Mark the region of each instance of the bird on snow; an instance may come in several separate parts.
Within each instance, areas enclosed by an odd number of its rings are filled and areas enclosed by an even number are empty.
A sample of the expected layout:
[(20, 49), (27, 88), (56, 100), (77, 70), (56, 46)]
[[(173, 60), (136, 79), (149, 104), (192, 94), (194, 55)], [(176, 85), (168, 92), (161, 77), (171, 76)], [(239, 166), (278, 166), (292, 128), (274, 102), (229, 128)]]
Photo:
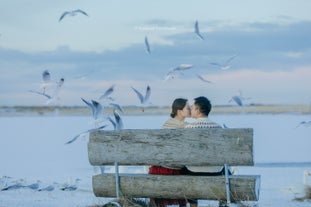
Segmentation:
[[(311, 185), (307, 178), (309, 176), (311, 176), (311, 172), (308, 170), (304, 170), (303, 173), (303, 179), (302, 184), (303, 184), (302, 188), (297, 191), (300, 191), (298, 194), (304, 194), (302, 197), (296, 197), (292, 200), (297, 201), (303, 201), (311, 199)], [(296, 192), (294, 192), (291, 188), (290, 190), (295, 194), (296, 194), (298, 193)]]
[(311, 126), (311, 120), (309, 121), (302, 121), (295, 127), (298, 128), (299, 126), (303, 126), (307, 127)]
[(80, 9), (76, 9), (78, 10), (66, 11), (64, 12), (59, 19), (59, 23), (64, 17), (69, 16), (75, 16), (80, 13), (81, 14), (86, 15), (84, 16), (88, 16), (88, 14), (84, 11)]

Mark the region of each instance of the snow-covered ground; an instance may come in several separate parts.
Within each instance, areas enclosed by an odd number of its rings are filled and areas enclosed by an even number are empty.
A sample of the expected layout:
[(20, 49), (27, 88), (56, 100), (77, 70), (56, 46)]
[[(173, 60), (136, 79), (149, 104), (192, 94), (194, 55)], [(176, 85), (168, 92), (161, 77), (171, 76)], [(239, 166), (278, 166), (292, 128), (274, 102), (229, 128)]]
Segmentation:
[[(80, 116), (72, 116), (68, 117), (60, 116), (35, 116), (31, 117), (0, 117), (1, 136), (0, 141), (0, 189), (18, 183), (26, 187), (10, 190), (0, 191), (0, 207), (40, 206), (44, 207), (49, 206), (88, 206), (107, 203), (111, 198), (98, 198), (93, 195), (91, 181), (92, 175), (99, 173), (99, 169), (91, 166), (88, 161), (87, 152), (87, 136), (81, 137), (74, 143), (67, 145), (63, 144), (81, 132), (88, 130), (94, 126), (90, 117)], [(301, 196), (303, 173), (306, 169), (311, 171), (311, 127), (295, 126), (302, 121), (311, 120), (310, 115), (288, 114), (271, 115), (267, 114), (244, 114), (240, 115), (214, 115), (209, 118), (231, 128), (247, 127), (254, 128), (254, 135), (255, 167), (238, 167), (239, 174), (261, 174), (261, 184), (260, 201), (254, 204), (265, 207), (272, 206), (294, 207), (299, 206), (304, 207), (311, 206), (310, 199), (303, 202), (292, 201), (296, 197)], [(123, 116), (124, 128), (161, 128), (161, 124), (169, 117), (163, 116)], [(122, 168), (121, 171), (131, 171), (144, 172), (144, 168), (133, 167), (135, 168)], [(206, 201), (199, 201), (200, 206), (207, 206)], [(78, 187), (70, 191), (67, 187)], [(49, 190), (43, 189), (49, 186)], [(107, 129), (112, 129), (110, 125)]]

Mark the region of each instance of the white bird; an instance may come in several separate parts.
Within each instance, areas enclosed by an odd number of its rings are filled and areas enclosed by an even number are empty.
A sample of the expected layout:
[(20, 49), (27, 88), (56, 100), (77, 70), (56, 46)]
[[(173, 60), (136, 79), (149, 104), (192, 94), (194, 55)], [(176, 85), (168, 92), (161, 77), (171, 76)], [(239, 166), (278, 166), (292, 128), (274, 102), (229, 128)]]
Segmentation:
[(116, 109), (118, 109), (123, 115), (124, 113), (124, 111), (122, 107), (118, 104), (114, 103), (110, 103), (109, 105)]
[(111, 97), (109, 96), (113, 93), (115, 85), (113, 85), (111, 86), (106, 90), (104, 94), (99, 97), (100, 101), (102, 99), (108, 99), (112, 101), (115, 100)]
[(42, 74), (42, 79), (43, 83), (42, 84), (43, 92), (44, 94), (47, 86), (48, 85), (49, 85), (51, 81), (51, 76), (48, 70), (44, 70)]
[(242, 106), (243, 106), (243, 104), (242, 100), (240, 96), (232, 96), (232, 97), (229, 101), (229, 102), (234, 101), (237, 105)]
[(295, 127), (298, 128), (299, 126), (310, 127), (311, 125), (311, 120), (309, 121), (302, 121)]
[(182, 71), (187, 70), (192, 68), (194, 66), (191, 64), (180, 64), (180, 65), (174, 68), (173, 71)]
[(17, 184), (13, 184), (5, 187), (1, 189), (1, 191), (14, 190), (16, 190), (24, 187), (24, 185), (20, 183), (15, 183)]
[(38, 191), (53, 191), (55, 189), (55, 185), (57, 185), (57, 183), (55, 182), (51, 185), (49, 185), (38, 189)]
[(20, 182), (16, 181), (16, 183), (5, 187), (1, 189), (1, 191), (14, 190), (16, 190), (22, 188), (28, 188), (33, 190), (37, 190), (38, 189), (41, 182), (42, 181), (38, 181), (35, 183), (27, 185), (23, 184), (24, 182), (25, 181)]
[(311, 172), (308, 170), (304, 170), (303, 173), (303, 183), (304, 185), (308, 185), (311, 186), (311, 181), (309, 184), (307, 177), (307, 176), (311, 176)]
[(33, 190), (37, 190), (39, 187), (41, 183), (42, 182), (38, 180), (37, 182), (32, 184), (26, 185), (23, 187), (28, 188)]
[(149, 103), (150, 93), (151, 95), (151, 89), (149, 85), (148, 84), (146, 91), (145, 96), (144, 96), (137, 90), (133, 87), (131, 87), (137, 95), (140, 101), (140, 103), (142, 107), (142, 112), (144, 112), (144, 106)]
[(169, 81), (167, 80), (175, 79), (178, 75), (182, 75), (183, 74), (178, 71), (171, 70), (167, 72), (164, 77), (164, 81)]
[(229, 102), (234, 101), (237, 105), (242, 106), (244, 105), (243, 101), (246, 100), (251, 99), (249, 98), (250, 97), (246, 98), (242, 96), (242, 91), (240, 90), (239, 89), (238, 94), (239, 95), (233, 96), (232, 97), (229, 101)]
[(311, 183), (309, 183), (307, 177), (310, 176), (311, 176), (311, 174), (309, 170), (304, 170), (303, 172), (303, 176), (302, 185), (303, 183), (302, 189), (296, 189), (300, 192), (293, 191), (291, 188), (289, 189), (292, 193), (297, 194), (301, 194), (299, 195), (303, 194), (303, 196), (301, 197), (296, 197), (292, 200), (299, 201), (303, 201), (311, 199)]
[(64, 12), (59, 19), (59, 23), (65, 16), (75, 16), (79, 13), (84, 14), (82, 15), (88, 16), (88, 14), (84, 11), (80, 9), (76, 9), (78, 10), (66, 11)]
[(104, 125), (97, 128), (93, 129), (90, 129), (86, 131), (82, 132), (71, 139), (64, 144), (70, 144), (77, 140), (78, 138), (87, 134), (94, 131), (100, 130), (108, 126), (106, 125)]
[(202, 40), (204, 40), (203, 36), (201, 34), (199, 29), (199, 25), (198, 21), (196, 21), (194, 27), (194, 31), (197, 36)]
[(74, 185), (71, 180), (70, 178), (69, 181), (62, 186), (61, 185), (60, 190), (65, 191), (73, 191), (78, 189), (78, 185), (81, 180), (77, 178), (77, 180), (76, 178)]
[(204, 82), (208, 83), (212, 83), (212, 82), (206, 79), (205, 78), (198, 74), (196, 74), (197, 77)]
[(98, 102), (94, 100), (91, 100), (91, 102), (86, 101), (85, 99), (81, 98), (83, 102), (87, 104), (87, 105), (92, 111), (92, 116), (94, 120), (97, 120), (102, 115), (103, 111), (104, 110), (102, 105)]
[(55, 83), (57, 84), (55, 89), (53, 93), (53, 95), (50, 95), (44, 92), (37, 91), (31, 90), (28, 91), (34, 93), (35, 93), (43, 96), (47, 98), (48, 99), (46, 103), (47, 104), (49, 104), (56, 101), (60, 100), (59, 96), (58, 95), (60, 90), (64, 83), (64, 78), (61, 78), (59, 82)]
[(179, 65), (174, 68), (169, 70), (165, 75), (164, 79), (165, 81), (173, 79), (180, 75), (184, 75), (183, 72), (183, 71), (191, 69), (194, 66), (191, 64), (181, 64)]
[(123, 122), (120, 116), (116, 110), (113, 110), (114, 118), (115, 116), (115, 121), (113, 120), (109, 117), (109, 120), (112, 124), (115, 130), (119, 130), (123, 129)]
[(227, 70), (231, 68), (231, 64), (230, 66), (229, 64), (232, 60), (238, 56), (239, 55), (235, 55), (231, 57), (223, 64), (217, 63), (215, 62), (209, 63), (216, 66), (220, 69), (223, 70)]
[(150, 45), (148, 39), (146, 35), (145, 37), (145, 43), (146, 51), (149, 55), (151, 52)]

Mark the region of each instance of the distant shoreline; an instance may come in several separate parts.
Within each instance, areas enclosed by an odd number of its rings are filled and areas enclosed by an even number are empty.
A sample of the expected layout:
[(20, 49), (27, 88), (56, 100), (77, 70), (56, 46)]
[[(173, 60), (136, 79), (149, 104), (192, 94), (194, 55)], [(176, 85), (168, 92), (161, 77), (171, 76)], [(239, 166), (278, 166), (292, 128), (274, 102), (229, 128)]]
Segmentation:
[[(51, 116), (55, 115), (66, 116), (85, 116), (90, 115), (91, 112), (89, 108), (82, 106), (18, 106), (10, 107), (2, 106), (0, 109), (0, 117), (11, 116)], [(241, 107), (238, 106), (226, 105), (223, 106), (217, 105), (212, 108), (212, 114), (250, 114), (254, 113), (259, 114), (277, 114), (288, 113), (307, 114), (311, 114), (311, 105), (249, 105)], [(139, 116), (150, 115), (170, 115), (170, 107), (149, 107), (145, 108), (144, 112), (141, 111), (141, 108), (132, 106), (123, 106), (124, 115), (135, 115)], [(106, 107), (105, 110), (110, 115), (113, 109), (110, 107)]]

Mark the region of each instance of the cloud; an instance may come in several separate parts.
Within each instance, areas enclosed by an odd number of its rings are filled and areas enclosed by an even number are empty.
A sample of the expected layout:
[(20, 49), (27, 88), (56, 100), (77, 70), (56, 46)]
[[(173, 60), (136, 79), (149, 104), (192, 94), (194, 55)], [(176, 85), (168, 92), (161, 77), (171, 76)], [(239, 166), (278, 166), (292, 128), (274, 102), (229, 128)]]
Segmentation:
[[(65, 45), (49, 51), (25, 52), (0, 47), (0, 66), (3, 73), (0, 78), (2, 83), (0, 104), (26, 103), (30, 104), (41, 103), (34, 97), (21, 102), (20, 97), (25, 97), (25, 91), (33, 89), (40, 83), (42, 70), (48, 69), (56, 81), (61, 77), (65, 78), (64, 90), (62, 91), (64, 104), (80, 104), (80, 96), (96, 97), (94, 90), (114, 83), (120, 85), (122, 93), (118, 96), (127, 98), (122, 103), (133, 104), (137, 97), (127, 96), (131, 94), (130, 85), (144, 88), (148, 83), (154, 87), (155, 100), (151, 101), (155, 104), (168, 104), (164, 102), (182, 94), (192, 97), (203, 93), (213, 98), (217, 104), (227, 103), (228, 98), (239, 89), (243, 89), (245, 93), (258, 95), (260, 98), (253, 100), (260, 102), (289, 102), (305, 102), (310, 91), (305, 87), (310, 85), (305, 78), (310, 76), (310, 60), (311, 50), (310, 46), (311, 22), (306, 21), (287, 24), (263, 23), (255, 23), (214, 28), (205, 34), (206, 40), (202, 41), (195, 37), (194, 32), (185, 32), (178, 34), (165, 35), (160, 37), (173, 44), (160, 44), (155, 41), (150, 41), (152, 53), (146, 55), (143, 37), (140, 43), (136, 43), (118, 50), (98, 52), (93, 51), (76, 51)], [(181, 64), (193, 64), (194, 66), (191, 70), (185, 71), (181, 79), (170, 82), (163, 82), (164, 75), (171, 69)], [(239, 56), (233, 60), (231, 69), (227, 71), (221, 71), (211, 65), (210, 62), (224, 62), (235, 53)], [(203, 74), (215, 84), (211, 85), (204, 85), (196, 78), (195, 73)], [(283, 91), (289, 92), (294, 98), (286, 99)], [(275, 82), (283, 84), (276, 85)], [(295, 90), (300, 92), (295, 94)]]

